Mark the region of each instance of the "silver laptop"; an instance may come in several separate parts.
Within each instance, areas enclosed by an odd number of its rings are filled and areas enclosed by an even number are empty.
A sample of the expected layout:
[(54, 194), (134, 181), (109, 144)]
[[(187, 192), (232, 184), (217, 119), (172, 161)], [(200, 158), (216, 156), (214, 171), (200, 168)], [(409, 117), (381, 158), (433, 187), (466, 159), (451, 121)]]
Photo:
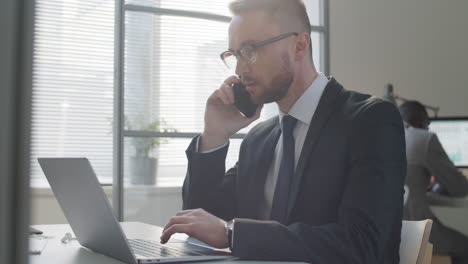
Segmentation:
[(82, 246), (127, 263), (158, 263), (181, 262), (224, 259), (233, 257), (226, 253), (186, 242), (182, 243), (172, 243), (171, 246), (161, 244), (157, 241), (142, 239), (127, 239), (119, 223), (112, 212), (110, 204), (95, 174), (89, 161), (85, 158), (38, 158), (39, 163), (78, 241)]

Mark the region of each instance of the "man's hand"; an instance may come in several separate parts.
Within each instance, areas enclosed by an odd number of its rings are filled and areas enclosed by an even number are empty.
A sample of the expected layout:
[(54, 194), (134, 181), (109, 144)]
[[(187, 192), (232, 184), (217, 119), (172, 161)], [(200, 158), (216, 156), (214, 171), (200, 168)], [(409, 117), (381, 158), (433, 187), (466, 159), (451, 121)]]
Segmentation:
[(435, 184), (437, 184), (437, 180), (436, 180), (435, 176), (431, 176), (430, 181), (430, 183), (428, 187), (427, 186), (427, 191), (432, 191)]
[(228, 237), (225, 231), (225, 224), (226, 222), (205, 211), (202, 209), (197, 209), (193, 210), (188, 210), (177, 213), (176, 216), (172, 217), (164, 229), (161, 238), (161, 243), (166, 243), (174, 233), (184, 233), (201, 241), (211, 246), (218, 248), (227, 248), (229, 245)]
[(232, 85), (241, 81), (237, 76), (231, 76), (216, 90), (211, 94), (206, 103), (205, 116), (205, 127), (200, 139), (199, 151), (209, 150), (223, 145), (229, 138), (231, 136), (241, 129), (247, 126), (260, 117), (261, 110), (263, 105), (259, 106), (254, 116), (250, 118), (246, 118), (234, 105), (234, 95)]

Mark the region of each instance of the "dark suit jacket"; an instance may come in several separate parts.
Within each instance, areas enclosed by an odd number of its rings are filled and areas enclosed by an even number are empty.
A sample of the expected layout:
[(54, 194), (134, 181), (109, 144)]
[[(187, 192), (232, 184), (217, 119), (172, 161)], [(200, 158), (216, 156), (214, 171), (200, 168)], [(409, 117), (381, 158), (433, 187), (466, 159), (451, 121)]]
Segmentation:
[(265, 179), (280, 132), (278, 116), (261, 123), (250, 131), (242, 142), (237, 165), (225, 173), (225, 161), (227, 147), (208, 154), (195, 153), (196, 138), (187, 149), (188, 170), (183, 189), (184, 208), (201, 208), (225, 220), (236, 218), (233, 247), (233, 254), (243, 259), (301, 261), (313, 263), (357, 263), (362, 264), (399, 263), (399, 248), (402, 217), (404, 182), (406, 167), (405, 142), (403, 124), (395, 105), (367, 95), (345, 90), (333, 77), (326, 87), (312, 120), (294, 176), (289, 204), (287, 225), (269, 221), (258, 221), (259, 203), (263, 194)]

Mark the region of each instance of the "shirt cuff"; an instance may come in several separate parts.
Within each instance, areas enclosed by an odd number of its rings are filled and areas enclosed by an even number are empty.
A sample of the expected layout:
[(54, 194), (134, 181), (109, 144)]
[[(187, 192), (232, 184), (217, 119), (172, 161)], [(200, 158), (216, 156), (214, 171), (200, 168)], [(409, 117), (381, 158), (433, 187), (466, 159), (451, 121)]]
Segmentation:
[(229, 142), (230, 141), (225, 141), (227, 142), (223, 144), (223, 145), (216, 148), (215, 148), (208, 150), (200, 152), (199, 152), (199, 144), (200, 136), (198, 136), (195, 148), (195, 152), (198, 152), (202, 154), (205, 154), (214, 152), (223, 148), (227, 146)]

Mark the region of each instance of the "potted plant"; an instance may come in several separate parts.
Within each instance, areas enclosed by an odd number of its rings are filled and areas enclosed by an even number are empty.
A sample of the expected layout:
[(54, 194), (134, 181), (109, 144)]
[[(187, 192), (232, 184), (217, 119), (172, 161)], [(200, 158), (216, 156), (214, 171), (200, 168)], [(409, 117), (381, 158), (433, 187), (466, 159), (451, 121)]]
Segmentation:
[[(155, 148), (165, 141), (164, 139), (153, 137), (131, 137), (131, 143), (134, 148), (135, 152), (134, 156), (131, 156), (129, 165), (130, 173), (130, 183), (137, 185), (154, 185), (156, 180), (158, 160), (156, 157), (151, 157), (150, 154)], [(139, 118), (138, 127), (134, 128), (127, 119), (125, 121), (127, 130), (133, 130), (151, 132), (178, 132), (172, 128), (168, 128), (165, 121), (155, 121), (145, 125), (141, 117)]]

